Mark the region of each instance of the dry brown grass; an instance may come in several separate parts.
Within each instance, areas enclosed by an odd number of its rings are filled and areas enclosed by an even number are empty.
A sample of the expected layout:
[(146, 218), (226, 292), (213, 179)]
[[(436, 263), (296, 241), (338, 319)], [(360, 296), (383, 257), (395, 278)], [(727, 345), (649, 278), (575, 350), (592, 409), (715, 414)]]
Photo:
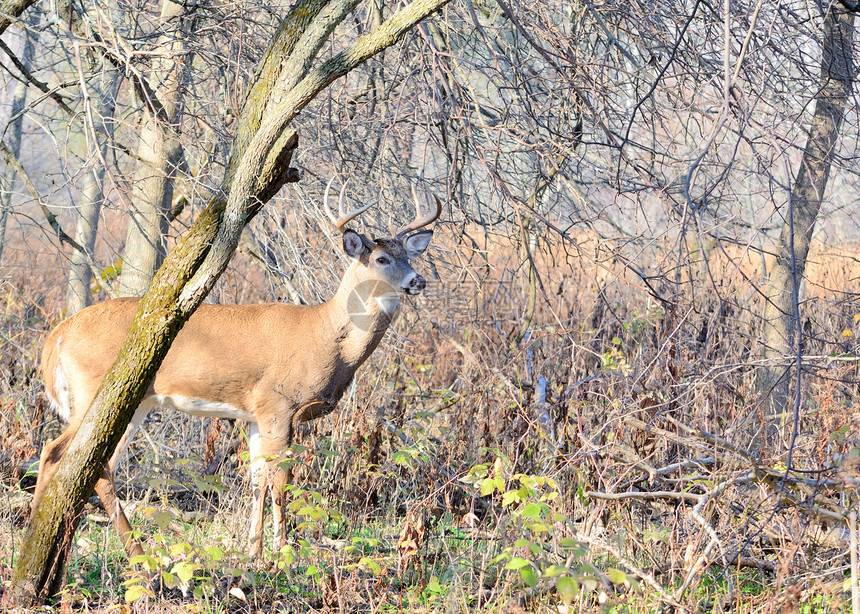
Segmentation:
[[(566, 522), (558, 525), (552, 538), (573, 537), (587, 546), (584, 562), (623, 568), (639, 579), (646, 597), (614, 596), (633, 607), (669, 600), (695, 610), (717, 604), (738, 611), (793, 611), (806, 595), (823, 595), (828, 607), (838, 607), (848, 563), (844, 514), (857, 500), (860, 429), (857, 362), (860, 306), (857, 249), (816, 246), (809, 261), (804, 307), (805, 361), (797, 428), (790, 460), (783, 447), (744, 452), (745, 432), (761, 419), (751, 386), (760, 300), (761, 259), (742, 249), (711, 247), (705, 268), (701, 250), (687, 250), (680, 276), (674, 276), (674, 250), (650, 246), (641, 257), (663, 265), (666, 276), (645, 282), (625, 266), (620, 249), (584, 235), (573, 244), (543, 244), (534, 258), (539, 280), (537, 311), (528, 331), (522, 330), (527, 277), (517, 240), (448, 228), (438, 234), (430, 261), (418, 266), (438, 274), (423, 298), (410, 302), (335, 414), (306, 429), (299, 482), (316, 485), (358, 533), (371, 518), (397, 524), (407, 515), (423, 511), (462, 529), (475, 522), (491, 540), (513, 540), (525, 530), (510, 523), (509, 510), (461, 483), (471, 466), (502, 460), (509, 488), (516, 474), (547, 476), (559, 483)], [(57, 292), (35, 292), (24, 278), (6, 282), (3, 301), (0, 459), (12, 466), (36, 455), (47, 420), (40, 397), (36, 360), (42, 335), (58, 320)], [(228, 491), (217, 502), (189, 502), (221, 517), (230, 532), (241, 533), (246, 508), (235, 427), (206, 443), (209, 421), (163, 415), (148, 428), (153, 443), (138, 440), (124, 469), (131, 497), (168, 497), (168, 491), (153, 494), (142, 481), (154, 471), (177, 477), (176, 457), (193, 459), (186, 475), (200, 475), (204, 453), (230, 448), (222, 466)], [(240, 254), (216, 294), (223, 300), (254, 301), (271, 295), (265, 277), (247, 256)], [(326, 296), (338, 264), (288, 270), (305, 296)], [(305, 262), (332, 262), (327, 244), (299, 231), (279, 230), (282, 242), (305, 254)], [(476, 549), (470, 591), (491, 591), (500, 610), (515, 585), (491, 583), (479, 572), (489, 559)], [(8, 508), (2, 512), (4, 549), (18, 538), (20, 516)], [(784, 445), (792, 440), (792, 417), (784, 425)], [(14, 477), (4, 472), (6, 493), (16, 490)], [(404, 449), (415, 451), (409, 463), (401, 462)], [(39, 288), (61, 283), (44, 279)]]

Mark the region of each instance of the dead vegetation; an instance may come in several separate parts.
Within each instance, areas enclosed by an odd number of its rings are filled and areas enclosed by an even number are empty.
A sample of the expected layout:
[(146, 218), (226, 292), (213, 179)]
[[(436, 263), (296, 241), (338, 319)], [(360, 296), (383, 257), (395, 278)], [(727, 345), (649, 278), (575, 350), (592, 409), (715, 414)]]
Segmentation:
[[(535, 259), (539, 298), (531, 323), (523, 322), (529, 289), (517, 240), (448, 228), (420, 269), (438, 275), (423, 298), (409, 304), (334, 415), (305, 430), (293, 472), (295, 510), (318, 509), (319, 517), (296, 515), (296, 544), (305, 539), (326, 554), (306, 592), (286, 597), (277, 590), (277, 569), (250, 589), (239, 580), (217, 589), (226, 601), (233, 587), (270, 608), (306, 603), (317, 610), (374, 611), (386, 606), (514, 611), (538, 609), (572, 601), (587, 609), (605, 602), (644, 612), (659, 602), (688, 611), (713, 610), (789, 612), (809, 603), (823, 611), (840, 609), (847, 598), (842, 582), (851, 578), (849, 512), (856, 508), (860, 449), (857, 342), (860, 326), (857, 273), (851, 246), (822, 248), (811, 257), (807, 278), (800, 395), (796, 414), (785, 416), (780, 446), (747, 451), (744, 434), (763, 419), (752, 390), (760, 260), (729, 249), (712, 249), (706, 264), (691, 258), (680, 276), (645, 282), (603, 243), (542, 243)], [(197, 547), (242, 543), (248, 507), (242, 425), (162, 414), (148, 421), (119, 473), (126, 497), (144, 512), (144, 533), (177, 534)], [(2, 514), (3, 568), (11, 566), (28, 498), (22, 471), (52, 430), (36, 372), (40, 338), (58, 319), (55, 295), (36, 304), (11, 281), (5, 284), (2, 328)], [(255, 285), (257, 261), (241, 254), (217, 291), (220, 299), (264, 300), (270, 290)], [(338, 264), (286, 271), (304, 296), (324, 295)], [(118, 598), (120, 577), (106, 580), (92, 603)], [(585, 587), (574, 598), (553, 574), (554, 565)], [(337, 549), (370, 537), (360, 564)], [(329, 248), (295, 235), (281, 238), (307, 253)], [(168, 522), (152, 521), (152, 506), (172, 512)], [(648, 258), (670, 260), (672, 255), (652, 246)], [(192, 539), (182, 522), (198, 525)]]

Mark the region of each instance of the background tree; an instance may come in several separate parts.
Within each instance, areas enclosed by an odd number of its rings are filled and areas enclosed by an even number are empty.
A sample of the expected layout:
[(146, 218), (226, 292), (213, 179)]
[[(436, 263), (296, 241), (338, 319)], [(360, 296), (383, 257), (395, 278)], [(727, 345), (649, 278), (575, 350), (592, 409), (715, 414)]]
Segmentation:
[[(27, 82), (21, 79), (15, 86), (10, 111), (9, 121), (6, 128), (6, 138), (7, 146), (11, 154), (16, 157), (20, 156), (21, 135), (24, 117), (24, 109), (27, 93)], [(5, 165), (0, 178), (0, 263), (2, 263), (2, 254), (8, 216), (13, 192), (17, 178), (15, 171), (11, 165)], [(30, 65), (32, 58), (33, 46), (26, 32), (23, 37), (23, 43), (20, 58), (21, 65), (25, 70)]]
[[(801, 318), (801, 290), (811, 243), (833, 164), (837, 155), (841, 125), (847, 109), (852, 106), (852, 94), (856, 71), (853, 54), (854, 36), (854, 14), (840, 5), (828, 6), (822, 18), (820, 82), (815, 92), (815, 108), (811, 121), (805, 148), (795, 176), (775, 251), (776, 257), (769, 272), (762, 323), (763, 356), (767, 362), (757, 373), (757, 388), (763, 400), (765, 437), (772, 444), (780, 423), (788, 418), (788, 410), (794, 406), (791, 445), (795, 436), (802, 395), (800, 378), (803, 368), (803, 350)], [(789, 397), (791, 370), (788, 365), (794, 366), (796, 376), (794, 402)]]
[[(696, 611), (724, 603), (753, 608), (744, 583), (754, 576), (762, 607), (787, 607), (796, 590), (829, 586), (825, 601), (835, 609), (847, 568), (848, 511), (856, 498), (851, 451), (859, 445), (858, 390), (857, 116), (850, 104), (855, 42), (846, 29), (851, 3), (820, 5), (801, 2), (523, 2), (460, 0), (321, 93), (284, 129), (274, 153), (297, 132), (302, 144), (291, 161), (270, 157), (264, 182), (275, 194), (246, 227), (240, 249), (206, 299), (224, 303), (282, 300), (316, 302), (328, 298), (343, 268), (318, 205), (328, 179), (349, 176), (355, 200), (380, 202), (362, 230), (376, 237), (408, 218), (411, 188), (445, 197), (446, 210), (425, 263), (432, 282), (426, 297), (402, 310), (389, 335), (334, 415), (305, 430), (296, 484), (313, 491), (344, 520), (328, 537), (382, 540), (423, 509), (442, 524), (426, 526), (425, 543), (439, 555), (421, 569), (453, 586), (430, 605), (408, 575), (380, 575), (358, 591), (366, 600), (398, 594), (399, 607), (458, 608), (457, 594), (480, 606), (508, 608), (525, 581), (504, 556), (516, 551), (536, 578), (535, 601), (554, 609), (556, 581), (619, 560), (649, 587), (642, 598)], [(117, 272), (134, 203), (142, 83), (151, 83), (161, 35), (160, 4), (92, 1), (78, 12), (100, 38), (70, 37), (68, 25), (46, 3), (28, 9), (42, 18), (30, 71), (44, 90), (3, 57), (4, 69), (29, 83), (18, 166), (32, 181), (13, 193), (0, 273), (0, 404), (0, 468), (25, 466), (50, 434), (35, 372), (42, 335), (59, 321), (75, 252), (69, 233), (83, 201), (84, 173), (106, 142), (99, 234), (87, 259), (97, 274), (88, 289), (94, 301), (119, 293)], [(196, 30), (184, 39), (188, 71), (181, 112), (169, 131), (185, 154), (171, 184), (186, 204), (161, 237), (168, 250), (224, 193), (264, 120), (283, 101), (244, 93), (287, 81), (280, 60), (293, 36), (280, 22), (288, 7), (245, 1), (195, 5)], [(130, 500), (168, 499), (173, 491), (147, 485), (154, 474), (186, 485), (195, 512), (216, 517), (241, 534), (245, 514), (241, 425), (157, 414), (143, 426), (145, 436), (133, 444), (123, 480)], [(521, 474), (552, 478), (559, 486), (553, 537), (529, 535), (539, 552), (516, 550), (527, 529), (518, 507), (463, 484), (482, 468), (514, 490)], [(328, 2), (327, 15), (305, 30), (310, 57), (331, 58), (390, 17), (399, 4)], [(292, 584), (352, 603), (339, 563), (370, 573), (344, 551), (318, 558), (321, 580), (304, 574), (300, 563), (283, 566)], [(94, 139), (85, 101), (96, 105), (105, 64), (120, 73), (111, 133)], [(446, 531), (463, 531), (462, 520), (493, 537), (453, 550)], [(194, 483), (205, 470), (224, 483), (219, 495), (201, 495)], [(560, 545), (566, 538), (588, 546), (579, 560)], [(774, 420), (790, 405), (794, 438)], [(363, 554), (388, 567), (384, 545)], [(18, 81), (7, 77), (4, 117)], [(20, 24), (13, 19), (3, 38), (11, 47)], [(294, 77), (309, 69), (289, 52)], [(10, 546), (0, 552), (15, 552), (18, 535), (8, 521)], [(290, 183), (289, 164), (302, 169), (303, 182)]]
[[(418, 0), (394, 13), (388, 20), (304, 77), (292, 90), (281, 90), (282, 80), (290, 81), (291, 73), (282, 71), (268, 92), (275, 101), (270, 114), (264, 113), (255, 134), (226, 186), (227, 199), (215, 198), (176, 247), (141, 302), (125, 344), (111, 373), (107, 376), (89, 412), (93, 421), (76, 433), (31, 521), (16, 568), (10, 600), (15, 605), (30, 607), (57, 593), (62, 585), (70, 535), (74, 533), (84, 503), (122, 435), (176, 333), (213, 286), (230, 259), (245, 225), (273, 195), (270, 184), (296, 178), (288, 168), (296, 140), (285, 143), (287, 151), (273, 151), (288, 123), (326, 86), (397, 40), (422, 19), (446, 4), (447, 0)], [(305, 25), (317, 16), (309, 6), (298, 4), (287, 19), (295, 29), (292, 54), (304, 53), (295, 48), (306, 34)], [(279, 173), (266, 175), (267, 160), (277, 160)]]
[(105, 193), (104, 187), (108, 146), (112, 138), (116, 99), (121, 81), (118, 71), (102, 62), (102, 73), (94, 76), (93, 91), (86, 109), (93, 148), (88, 152), (89, 158), (82, 167), (81, 178), (80, 204), (76, 211), (74, 240), (84, 249), (72, 252), (69, 263), (68, 288), (66, 298), (66, 312), (70, 316), (92, 303), (93, 253), (98, 235), (99, 220)]
[(187, 56), (188, 51), (186, 39), (193, 35), (194, 9), (170, 0), (163, 0), (151, 71), (140, 82), (139, 93), (141, 104), (140, 132), (130, 202), (131, 208), (118, 293), (122, 296), (143, 296), (165, 254), (164, 237), (171, 219), (177, 214), (172, 211), (174, 188), (173, 178), (182, 164), (183, 154), (181, 144), (175, 133), (180, 127), (179, 117), (188, 69), (193, 62)]

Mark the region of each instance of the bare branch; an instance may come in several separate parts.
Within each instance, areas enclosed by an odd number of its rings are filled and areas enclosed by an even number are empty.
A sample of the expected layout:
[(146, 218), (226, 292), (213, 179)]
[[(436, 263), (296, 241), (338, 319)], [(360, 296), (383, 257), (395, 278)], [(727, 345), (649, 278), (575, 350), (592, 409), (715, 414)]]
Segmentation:
[(46, 205), (44, 199), (38, 191), (20, 162), (13, 154), (4, 142), (0, 141), (0, 150), (6, 163), (13, 167), (20, 177), (33, 198), (37, 201), (51, 228), (55, 231), (60, 241), (69, 245), (81, 253), (85, 253), (85, 249), (81, 246), (63, 230), (55, 216)]

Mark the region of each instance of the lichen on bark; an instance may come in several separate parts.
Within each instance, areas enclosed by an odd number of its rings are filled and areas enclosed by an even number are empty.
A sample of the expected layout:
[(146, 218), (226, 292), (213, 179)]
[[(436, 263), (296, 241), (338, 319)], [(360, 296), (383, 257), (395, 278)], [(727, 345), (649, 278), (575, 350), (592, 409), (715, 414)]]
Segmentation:
[(393, 44), (404, 33), (450, 0), (418, 0), (394, 13), (389, 20), (361, 38), (353, 45), (308, 73), (299, 84), (287, 91), (278, 91), (277, 104), (267, 105), (256, 129), (241, 154), (225, 190), (215, 196), (167, 257), (139, 305), (134, 321), (114, 366), (108, 374), (89, 411), (89, 418), (74, 436), (46, 491), (25, 536), (10, 586), (4, 597), (10, 604), (25, 608), (37, 606), (63, 586), (64, 561), (84, 503), (91, 492), (177, 332), (204, 298), (227, 265), (246, 222), (259, 209), (257, 177), (271, 155), (288, 168), (291, 156), (275, 149), (289, 122), (321, 91), (335, 79), (346, 74), (368, 58)]

